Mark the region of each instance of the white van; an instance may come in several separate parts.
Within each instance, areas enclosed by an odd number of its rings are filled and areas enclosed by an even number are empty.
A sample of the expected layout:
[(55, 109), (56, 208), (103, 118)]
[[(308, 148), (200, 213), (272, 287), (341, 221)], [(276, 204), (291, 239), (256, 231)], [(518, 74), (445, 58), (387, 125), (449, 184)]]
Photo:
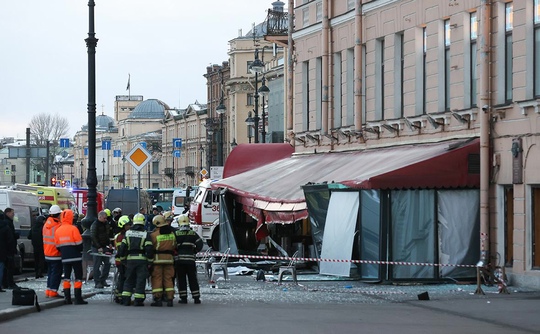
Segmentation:
[(197, 191), (197, 187), (188, 186), (187, 188), (181, 189), (174, 189), (173, 194), (172, 203), (171, 205), (172, 211), (175, 216), (180, 215), (188, 212), (183, 211), (189, 211), (189, 206), (193, 196)]
[(191, 227), (195, 231), (205, 240), (210, 247), (212, 247), (212, 239), (215, 228), (219, 223), (219, 212), (220, 208), (218, 191), (212, 191), (211, 183), (217, 181), (215, 180), (206, 179), (201, 182), (195, 195), (190, 205), (189, 216)]
[(32, 244), (28, 237), (31, 227), (37, 216), (41, 214), (40, 203), (36, 194), (30, 192), (5, 189), (0, 189), (0, 208), (3, 212), (7, 207), (14, 209), (15, 215), (13, 220), (16, 233), (20, 234), (17, 241), (22, 261), (33, 261), (33, 249)]

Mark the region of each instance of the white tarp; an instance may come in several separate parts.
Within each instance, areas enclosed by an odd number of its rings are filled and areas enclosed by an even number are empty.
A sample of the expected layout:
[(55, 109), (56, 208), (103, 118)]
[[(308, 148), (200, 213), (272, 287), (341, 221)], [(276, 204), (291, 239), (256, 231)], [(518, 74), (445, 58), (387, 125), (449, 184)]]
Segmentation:
[[(359, 204), (359, 192), (332, 192), (327, 213), (322, 246), (321, 258), (325, 259), (346, 260), (351, 260), (353, 242), (357, 219)], [(350, 277), (351, 262), (331, 262), (321, 261), (320, 266), (320, 274)]]

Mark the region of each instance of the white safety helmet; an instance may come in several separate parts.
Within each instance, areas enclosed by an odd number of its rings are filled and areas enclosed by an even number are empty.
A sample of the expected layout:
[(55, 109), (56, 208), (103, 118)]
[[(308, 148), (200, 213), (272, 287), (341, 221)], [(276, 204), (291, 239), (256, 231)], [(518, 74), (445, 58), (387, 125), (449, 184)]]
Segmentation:
[(53, 205), (50, 207), (49, 214), (51, 215), (60, 214), (62, 212), (61, 208), (57, 205)]

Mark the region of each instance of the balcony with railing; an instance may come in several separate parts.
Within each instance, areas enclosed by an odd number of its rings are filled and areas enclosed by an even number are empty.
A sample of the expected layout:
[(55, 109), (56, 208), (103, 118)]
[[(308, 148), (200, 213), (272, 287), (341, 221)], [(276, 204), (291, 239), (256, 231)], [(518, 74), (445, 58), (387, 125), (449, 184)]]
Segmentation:
[(281, 10), (269, 9), (268, 12), (266, 22), (266, 28), (267, 33), (265, 36), (265, 40), (276, 43), (280, 44), (282, 46), (286, 46), (288, 41), (288, 33), (289, 17), (288, 12), (284, 12), (281, 8)]

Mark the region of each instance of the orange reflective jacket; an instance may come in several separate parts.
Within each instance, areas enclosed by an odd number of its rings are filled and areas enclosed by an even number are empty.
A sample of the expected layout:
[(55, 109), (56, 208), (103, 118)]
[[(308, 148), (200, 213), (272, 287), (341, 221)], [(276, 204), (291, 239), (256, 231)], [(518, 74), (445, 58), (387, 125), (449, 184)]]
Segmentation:
[(73, 225), (73, 220), (74, 216), (73, 211), (69, 209), (65, 209), (61, 214), (61, 225), (57, 229), (54, 235), (54, 237), (56, 248), (61, 252), (62, 262), (67, 262), (82, 261), (82, 237), (77, 227)]
[(43, 237), (44, 251), (45, 259), (50, 260), (61, 260), (61, 254), (57, 248), (55, 243), (54, 236), (57, 229), (60, 225), (60, 219), (50, 216), (47, 220), (43, 227)]

